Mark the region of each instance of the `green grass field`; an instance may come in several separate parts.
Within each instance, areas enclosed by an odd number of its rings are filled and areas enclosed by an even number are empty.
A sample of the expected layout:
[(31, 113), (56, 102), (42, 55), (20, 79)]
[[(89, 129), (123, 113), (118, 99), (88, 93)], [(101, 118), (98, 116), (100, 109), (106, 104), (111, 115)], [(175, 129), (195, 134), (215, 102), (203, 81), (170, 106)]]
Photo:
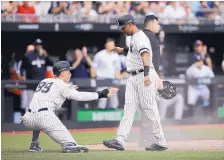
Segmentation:
[[(48, 159), (59, 160), (61, 159), (65, 160), (69, 159), (80, 160), (123, 160), (127, 159), (134, 160), (141, 160), (145, 159), (154, 160), (161, 160), (165, 159), (170, 160), (179, 160), (177, 159), (185, 160), (189, 160), (193, 159), (198, 160), (224, 160), (224, 152), (218, 151), (173, 151), (157, 152), (135, 151), (124, 151), (124, 152), (108, 150), (91, 150), (87, 153), (66, 153), (68, 154), (61, 153), (61, 147), (44, 134), (41, 134), (40, 139), (40, 143), (45, 152), (39, 153), (32, 153), (28, 152), (29, 145), (30, 143), (31, 135), (18, 135), (1, 135), (2, 146), (2, 159), (6, 160), (17, 159), (15, 160), (42, 159)], [(199, 129), (188, 129), (178, 130), (178, 135), (182, 135), (187, 138), (191, 137), (193, 139), (224, 139), (224, 128), (203, 128)], [(110, 139), (115, 137), (115, 132), (103, 131), (105, 132), (81, 132), (73, 133), (73, 136), (79, 144), (99, 144), (106, 139)], [(172, 135), (172, 132), (177, 132), (174, 130), (167, 130), (165, 133)], [(167, 139), (173, 139), (172, 137)]]

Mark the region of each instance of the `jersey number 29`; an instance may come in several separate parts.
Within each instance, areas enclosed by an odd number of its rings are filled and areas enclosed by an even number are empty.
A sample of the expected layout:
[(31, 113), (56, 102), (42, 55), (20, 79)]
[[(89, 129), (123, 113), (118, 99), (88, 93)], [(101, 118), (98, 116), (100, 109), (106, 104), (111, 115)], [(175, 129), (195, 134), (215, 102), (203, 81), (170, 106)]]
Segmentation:
[(42, 91), (41, 92), (43, 93), (47, 93), (50, 89), (53, 83), (53, 82), (48, 83), (44, 82), (41, 82), (37, 87), (36, 92)]

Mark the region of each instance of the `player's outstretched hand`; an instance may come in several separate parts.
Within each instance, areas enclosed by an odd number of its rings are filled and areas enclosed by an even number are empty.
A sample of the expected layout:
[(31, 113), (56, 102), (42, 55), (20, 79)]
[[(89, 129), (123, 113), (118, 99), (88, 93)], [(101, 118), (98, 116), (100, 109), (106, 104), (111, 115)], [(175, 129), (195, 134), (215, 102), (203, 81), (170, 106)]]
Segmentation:
[(108, 92), (107, 97), (110, 97), (116, 95), (119, 89), (120, 88), (111, 88), (107, 90), (109, 90), (109, 94)]
[(74, 89), (78, 89), (79, 88), (78, 85), (74, 85), (72, 86)]
[(111, 52), (122, 53), (124, 52), (124, 49), (120, 47), (114, 47), (111, 51)]

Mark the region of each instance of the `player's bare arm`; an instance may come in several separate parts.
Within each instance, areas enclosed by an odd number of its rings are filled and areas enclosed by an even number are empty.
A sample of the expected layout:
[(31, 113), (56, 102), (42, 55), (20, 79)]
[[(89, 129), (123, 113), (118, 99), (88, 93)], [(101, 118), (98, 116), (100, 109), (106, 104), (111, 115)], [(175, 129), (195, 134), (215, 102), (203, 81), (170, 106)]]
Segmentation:
[(212, 62), (210, 57), (207, 57), (206, 60), (205, 60), (208, 65), (209, 68), (212, 69), (213, 69)]
[(149, 60), (150, 53), (146, 51), (141, 53), (144, 69), (144, 82), (145, 86), (149, 86), (151, 83), (151, 81), (149, 75), (149, 67), (150, 69), (149, 65), (150, 67)]
[(95, 78), (96, 76), (96, 69), (93, 67), (91, 67), (90, 72), (90, 76), (91, 78)]
[(121, 71), (115, 73), (116, 80), (117, 79), (122, 79), (123, 77), (123, 75), (119, 72)]
[(128, 47), (124, 48), (119, 47), (115, 47), (110, 51), (112, 52), (121, 53), (128, 52), (129, 48)]

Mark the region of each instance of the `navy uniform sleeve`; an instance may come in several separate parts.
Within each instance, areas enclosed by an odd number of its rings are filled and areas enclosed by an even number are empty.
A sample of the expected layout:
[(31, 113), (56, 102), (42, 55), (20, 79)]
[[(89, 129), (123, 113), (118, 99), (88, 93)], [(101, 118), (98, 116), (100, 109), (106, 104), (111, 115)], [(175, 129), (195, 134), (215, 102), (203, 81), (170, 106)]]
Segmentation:
[(26, 71), (29, 67), (29, 63), (28, 58), (24, 55), (22, 59), (22, 62), (20, 70), (20, 73), (23, 77), (24, 75), (24, 71), (23, 73), (24, 69)]

